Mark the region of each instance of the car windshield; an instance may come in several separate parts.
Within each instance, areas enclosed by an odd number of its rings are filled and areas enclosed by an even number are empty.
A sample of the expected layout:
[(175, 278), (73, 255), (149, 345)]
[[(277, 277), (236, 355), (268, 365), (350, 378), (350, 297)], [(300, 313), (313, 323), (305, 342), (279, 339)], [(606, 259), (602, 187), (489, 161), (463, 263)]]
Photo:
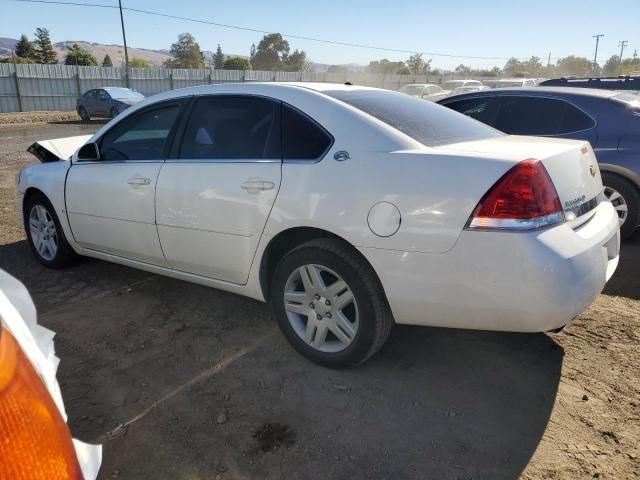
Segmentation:
[(114, 88), (107, 90), (107, 91), (110, 96), (115, 99), (144, 99), (144, 96), (138, 92), (130, 89), (122, 88)]
[(411, 95), (419, 95), (422, 93), (423, 87), (422, 85), (407, 85), (403, 87), (402, 87), (401, 91), (404, 93)]
[(354, 107), (378, 119), (404, 133), (415, 140), (427, 146), (436, 146), (464, 141), (476, 140), (501, 136), (502, 133), (475, 120), (432, 102), (428, 102), (417, 98), (393, 92), (381, 90), (355, 90), (351, 91), (338, 90), (324, 92), (328, 95)]

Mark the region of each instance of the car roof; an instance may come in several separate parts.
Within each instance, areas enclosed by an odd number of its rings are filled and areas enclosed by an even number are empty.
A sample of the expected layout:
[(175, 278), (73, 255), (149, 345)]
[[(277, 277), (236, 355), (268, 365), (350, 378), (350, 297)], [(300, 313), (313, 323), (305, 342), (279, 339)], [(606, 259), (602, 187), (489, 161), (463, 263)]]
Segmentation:
[[(489, 96), (509, 94), (525, 95), (530, 94), (549, 94), (592, 97), (610, 98), (621, 93), (616, 91), (575, 87), (543, 87), (537, 86), (535, 87), (525, 87), (505, 88), (486, 90), (455, 96), (455, 98), (462, 97), (463, 95), (470, 96)], [(447, 101), (454, 97), (447, 97)]]

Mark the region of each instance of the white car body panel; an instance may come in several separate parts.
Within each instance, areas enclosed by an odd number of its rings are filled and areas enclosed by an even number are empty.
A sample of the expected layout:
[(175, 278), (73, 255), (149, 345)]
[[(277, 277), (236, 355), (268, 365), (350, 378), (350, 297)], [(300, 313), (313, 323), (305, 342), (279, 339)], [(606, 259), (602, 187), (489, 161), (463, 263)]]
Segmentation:
[[(361, 252), (378, 274), (397, 323), (517, 331), (540, 331), (561, 326), (583, 310), (600, 291), (617, 265), (619, 240), (617, 219), (610, 204), (604, 201), (584, 215), (571, 216), (574, 200), (597, 198), (602, 189), (599, 172), (592, 173), (593, 152), (586, 142), (526, 137), (506, 136), (429, 148), (379, 120), (314, 90), (361, 88), (332, 85), (255, 83), (204, 86), (162, 93), (133, 106), (97, 132), (91, 140), (99, 138), (109, 127), (148, 105), (161, 100), (200, 94), (231, 93), (262, 95), (282, 100), (308, 114), (331, 133), (335, 141), (320, 162), (241, 162), (171, 161), (127, 166), (120, 174), (101, 175), (99, 165), (77, 173), (88, 165), (74, 165), (69, 171), (66, 217), (63, 183), (70, 163), (56, 162), (30, 167), (21, 173), (19, 191), (38, 187), (52, 200), (72, 248), (83, 254), (265, 300), (260, 279), (263, 256), (271, 240), (283, 232), (296, 227), (313, 227), (339, 236)], [(569, 222), (534, 232), (484, 232), (463, 230), (474, 208), (493, 184), (515, 164), (530, 157), (541, 160), (555, 185)], [(368, 214), (378, 202), (390, 202), (400, 213), (399, 229), (391, 236), (377, 236), (369, 227)], [(126, 179), (139, 175), (151, 178), (158, 177), (149, 188), (128, 186)], [(252, 179), (273, 184), (273, 188), (251, 192), (241, 186)], [(101, 204), (95, 193), (104, 188), (102, 198), (118, 196), (112, 205)], [(349, 152), (348, 161), (335, 161), (332, 156), (339, 151)]]

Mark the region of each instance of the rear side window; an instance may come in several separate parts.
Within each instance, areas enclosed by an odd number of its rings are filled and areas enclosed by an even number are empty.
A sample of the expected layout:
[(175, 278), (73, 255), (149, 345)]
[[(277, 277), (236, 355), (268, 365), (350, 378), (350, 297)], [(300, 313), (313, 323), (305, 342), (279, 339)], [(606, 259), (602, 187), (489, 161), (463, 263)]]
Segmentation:
[(435, 146), (458, 142), (483, 139), (496, 137), (502, 134), (490, 127), (435, 103), (418, 98), (382, 90), (360, 90), (346, 91), (327, 91), (326, 94), (346, 103), (382, 121), (426, 146)]
[(280, 103), (266, 98), (251, 96), (221, 95), (219, 96), (203, 97), (198, 99), (192, 111), (184, 132), (179, 155), (180, 159), (255, 159), (281, 159)]
[(499, 105), (499, 99), (495, 97), (488, 97), (489, 96), (448, 102), (444, 106), (489, 125), (494, 125), (498, 111)]
[(180, 109), (178, 103), (146, 110), (122, 121), (104, 135), (101, 142), (101, 160), (158, 160), (162, 159), (167, 140), (178, 116)]
[(95, 99), (96, 95), (96, 90), (88, 90), (84, 95), (85, 98), (88, 99)]
[(594, 125), (593, 119), (572, 105), (562, 100), (542, 97), (504, 96), (502, 101), (497, 121), (495, 125), (498, 129), (510, 134), (523, 135), (560, 135), (590, 128)]
[(282, 118), (282, 136), (283, 160), (314, 160), (319, 159), (327, 152), (333, 141), (332, 137), (320, 126), (303, 113), (283, 103)]

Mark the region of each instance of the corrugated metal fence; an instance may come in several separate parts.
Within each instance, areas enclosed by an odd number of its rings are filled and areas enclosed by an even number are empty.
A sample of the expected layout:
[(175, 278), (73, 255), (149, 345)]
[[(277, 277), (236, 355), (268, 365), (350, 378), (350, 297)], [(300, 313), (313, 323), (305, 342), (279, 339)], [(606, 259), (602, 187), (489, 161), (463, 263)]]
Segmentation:
[[(93, 67), (58, 65), (14, 64), (0, 63), (0, 112), (33, 111), (74, 111), (77, 97), (89, 89), (111, 86), (127, 87), (126, 69), (121, 67)], [(438, 82), (440, 77), (430, 78), (424, 75), (381, 75), (358, 72), (335, 73), (311, 72), (234, 71), (230, 70), (192, 69), (131, 68), (129, 74), (129, 86), (148, 96), (167, 90), (205, 84), (233, 82), (258, 81), (303, 81), (344, 83), (348, 81), (358, 85), (364, 85), (396, 90), (409, 83)]]

